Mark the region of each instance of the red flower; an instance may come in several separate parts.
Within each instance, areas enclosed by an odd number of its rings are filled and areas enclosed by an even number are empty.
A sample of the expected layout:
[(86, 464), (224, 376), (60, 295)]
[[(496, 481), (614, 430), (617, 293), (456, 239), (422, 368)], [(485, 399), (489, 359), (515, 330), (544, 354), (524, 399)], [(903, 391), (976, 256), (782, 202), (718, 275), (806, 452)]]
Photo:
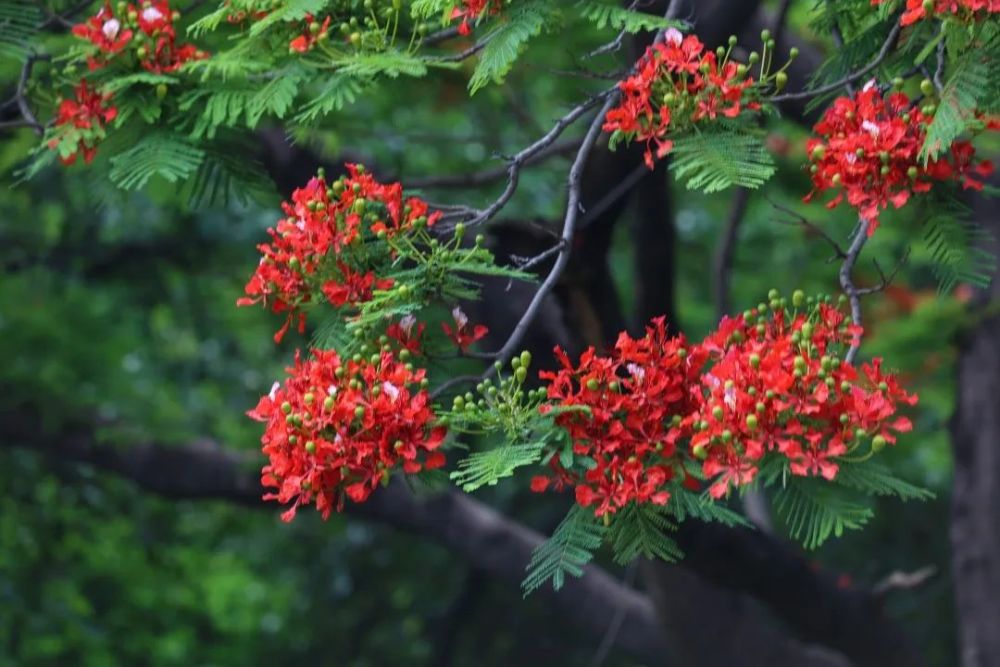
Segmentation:
[(663, 319), (655, 320), (644, 338), (635, 341), (623, 333), (609, 357), (598, 356), (592, 348), (584, 353), (575, 368), (561, 350), (556, 351), (562, 370), (540, 374), (549, 382), (547, 393), (554, 403), (543, 405), (543, 413), (559, 406), (555, 421), (570, 437), (574, 455), (590, 463), (565, 470), (557, 457), (550, 458), (551, 476), (535, 477), (530, 486), (537, 492), (574, 485), (578, 505), (595, 507), (596, 515), (611, 514), (630, 502), (667, 504), (675, 484), (698, 487), (686, 474), (686, 465), (699, 461), (712, 497), (721, 498), (733, 487), (752, 483), (766, 457), (783, 456), (790, 474), (835, 479), (843, 456), (863, 445), (874, 452), (912, 427), (907, 419), (897, 415), (900, 404), (915, 404), (917, 398), (904, 392), (893, 377), (882, 374), (878, 361), (858, 371), (840, 360), (837, 353), (861, 332), (838, 310), (823, 302), (794, 314), (777, 305), (767, 314), (754, 309), (736, 318), (727, 318), (699, 345), (687, 345), (682, 337), (667, 337)]
[(868, 222), (868, 234), (873, 234), (879, 223), (879, 213), (890, 205), (901, 208), (913, 194), (929, 191), (932, 180), (961, 179), (963, 186), (975, 188), (982, 185), (974, 176), (986, 176), (992, 171), (992, 164), (974, 161), (974, 150), (968, 142), (956, 142), (951, 148), (951, 161), (945, 156), (926, 164), (919, 156), (926, 138), (926, 128), (930, 120), (917, 108), (910, 108), (910, 100), (904, 93), (897, 93), (884, 97), (873, 81), (852, 97), (840, 97), (832, 103), (814, 129), (821, 137), (808, 140), (807, 147), (811, 161), (813, 191), (803, 199), (808, 202), (817, 194), (833, 188), (841, 190), (827, 205), (830, 209), (838, 205), (845, 195), (849, 204), (857, 209), (860, 217)]
[(461, 17), (462, 20), (458, 28), (459, 34), (463, 35), (467, 35), (471, 32), (470, 23), (480, 17), (487, 12), (492, 15), (496, 14), (500, 11), (502, 4), (502, 0), (461, 0), (462, 7), (456, 7), (452, 10), (451, 21)]
[(470, 332), (468, 317), (457, 305), (452, 311), (452, 315), (455, 323), (454, 331), (447, 323), (442, 323), (442, 328), (446, 336), (463, 352), (467, 351), (468, 347), (472, 344), (481, 339), (488, 333), (488, 328), (483, 325), (474, 325)]
[(334, 350), (312, 350), (312, 358), (303, 363), (297, 354), (284, 385), (276, 384), (247, 415), (266, 424), (262, 439), (263, 451), (270, 461), (262, 469), (262, 485), (276, 489), (263, 497), (293, 504), (281, 517), (289, 522), (300, 504), (315, 504), (325, 519), (334, 509), (341, 511), (345, 497), (362, 503), (379, 484), (386, 481), (392, 470), (399, 468), (409, 474), (442, 466), (446, 460), (439, 450), (447, 430), (434, 424), (435, 418), (427, 391), (422, 388), (424, 370), (410, 371), (388, 351), (383, 353), (378, 363), (343, 361)]
[[(951, 15), (967, 22), (984, 20), (991, 14), (1000, 13), (1000, 0), (934, 0), (933, 14), (939, 17)], [(900, 23), (904, 26), (910, 25), (918, 21), (928, 18), (928, 14), (924, 4), (924, 0), (907, 0), (906, 9), (901, 17)], [(872, 5), (882, 4), (886, 0), (872, 0)]]
[(113, 98), (111, 94), (101, 94), (90, 88), (84, 78), (74, 90), (75, 98), (63, 100), (60, 104), (55, 122), (55, 136), (48, 142), (49, 148), (59, 150), (59, 160), (66, 165), (74, 164), (78, 153), (82, 152), (86, 163), (90, 163), (96, 153), (96, 146), (106, 136), (105, 128), (117, 115), (117, 108), (106, 104)]
[(386, 335), (397, 342), (403, 349), (407, 350), (412, 354), (418, 355), (422, 354), (421, 343), (421, 338), (426, 326), (422, 323), (417, 323), (416, 318), (412, 315), (406, 315), (397, 322), (390, 325), (386, 331)]
[(123, 26), (123, 19), (115, 16), (110, 3), (106, 2), (96, 15), (88, 19), (83, 23), (73, 26), (72, 31), (74, 35), (90, 42), (97, 47), (101, 55), (101, 59), (89, 58), (89, 66), (91, 70), (101, 67), (106, 61), (106, 57), (119, 53), (128, 46), (133, 36), (133, 30)]
[[(258, 246), (262, 254), (261, 262), (245, 287), (245, 296), (237, 301), (238, 305), (265, 304), (274, 312), (286, 314), (286, 321), (275, 337), (279, 341), (298, 312), (300, 332), (304, 327), (306, 318), (300, 309), (320, 293), (336, 307), (353, 307), (371, 299), (375, 290), (387, 290), (395, 283), (366, 268), (369, 260), (363, 247), (354, 245), (364, 235), (383, 238), (412, 230), (415, 226), (432, 224), (440, 214), (427, 216), (427, 203), (415, 198), (403, 199), (402, 187), (398, 183), (380, 184), (360, 166), (347, 164), (348, 175), (329, 185), (323, 177), (311, 179), (307, 185), (293, 191), (292, 201), (281, 204), (287, 216), (267, 231), (272, 241)], [(362, 215), (375, 217), (368, 235), (362, 225)]]
[(306, 28), (304, 32), (290, 42), (289, 46), (291, 50), (299, 53), (303, 53), (311, 49), (315, 43), (321, 39), (326, 37), (331, 18), (327, 16), (321, 25), (314, 18), (312, 14), (306, 14), (304, 20), (306, 24)]
[(735, 62), (727, 60), (720, 64), (714, 51), (704, 52), (704, 46), (696, 36), (683, 37), (679, 31), (672, 28), (666, 31), (664, 41), (649, 48), (636, 64), (634, 74), (620, 83), (621, 103), (607, 113), (603, 127), (605, 131), (619, 133), (628, 140), (646, 141), (645, 162), (652, 169), (654, 162), (671, 151), (674, 143), (668, 138), (671, 133), (687, 129), (706, 118), (712, 120), (720, 114), (729, 118), (737, 117), (744, 109), (757, 110), (761, 105), (748, 94), (754, 82)]

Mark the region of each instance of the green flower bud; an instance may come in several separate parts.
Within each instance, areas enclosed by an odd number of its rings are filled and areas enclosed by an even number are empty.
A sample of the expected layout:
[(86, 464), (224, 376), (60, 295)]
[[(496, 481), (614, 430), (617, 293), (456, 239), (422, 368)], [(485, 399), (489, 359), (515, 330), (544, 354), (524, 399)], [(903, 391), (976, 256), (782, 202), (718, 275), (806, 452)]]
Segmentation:
[(600, 385), (596, 379), (592, 378), (587, 381), (586, 386), (588, 390), (593, 391), (597, 391)]
[(886, 438), (880, 435), (877, 435), (872, 439), (871, 450), (873, 453), (877, 453), (884, 449), (887, 443)]

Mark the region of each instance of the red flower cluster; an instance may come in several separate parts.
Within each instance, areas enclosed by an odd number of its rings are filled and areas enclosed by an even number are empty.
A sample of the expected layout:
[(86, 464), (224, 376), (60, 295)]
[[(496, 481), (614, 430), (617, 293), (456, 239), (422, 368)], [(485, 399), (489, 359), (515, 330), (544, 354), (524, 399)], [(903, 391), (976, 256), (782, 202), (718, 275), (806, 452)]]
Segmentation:
[(803, 312), (790, 312), (775, 302), (770, 314), (753, 309), (734, 319), (725, 318), (717, 331), (698, 345), (687, 345), (682, 337), (667, 337), (662, 319), (655, 320), (644, 338), (635, 341), (623, 333), (610, 357), (599, 356), (590, 348), (575, 368), (558, 348), (562, 370), (539, 374), (549, 382), (548, 395), (562, 411), (555, 422), (567, 431), (586, 472), (567, 471), (555, 456), (550, 462), (554, 475), (535, 477), (531, 489), (542, 492), (550, 486), (574, 485), (579, 505), (596, 505), (597, 516), (615, 512), (629, 502), (668, 503), (670, 483), (694, 481), (685, 474), (684, 462), (699, 461), (713, 498), (725, 495), (731, 487), (752, 483), (766, 455), (784, 456), (792, 475), (836, 477), (838, 459), (869, 443), (873, 452), (895, 441), (895, 434), (911, 430), (909, 419), (896, 416), (900, 402), (912, 405), (918, 400), (901, 389), (895, 379), (882, 373), (878, 360), (858, 370), (840, 360), (835, 349), (861, 333), (840, 311), (824, 302)]
[(841, 97), (835, 100), (814, 128), (821, 138), (811, 138), (806, 146), (811, 160), (813, 191), (803, 199), (810, 201), (817, 193), (839, 187), (842, 191), (826, 205), (829, 209), (837, 206), (846, 194), (848, 202), (868, 224), (868, 235), (873, 234), (879, 223), (879, 213), (891, 203), (896, 208), (903, 206), (913, 193), (928, 192), (933, 180), (959, 180), (964, 188), (982, 189), (983, 185), (979, 178), (989, 175), (994, 169), (989, 161), (974, 161), (974, 148), (966, 141), (953, 142), (950, 156), (924, 164), (919, 155), (926, 138), (926, 127), (930, 120), (918, 107), (910, 108), (910, 100), (904, 93), (895, 93), (884, 98), (876, 85), (871, 82), (853, 97)]
[(59, 160), (67, 166), (75, 163), (78, 153), (82, 152), (85, 163), (90, 163), (96, 153), (96, 145), (104, 138), (106, 125), (117, 116), (117, 108), (107, 104), (112, 97), (112, 94), (102, 94), (88, 87), (87, 82), (84, 78), (74, 90), (75, 98), (62, 100), (55, 123), (55, 136), (48, 141), (49, 149), (59, 150)]
[(237, 305), (266, 304), (276, 313), (287, 313), (286, 321), (274, 338), (279, 342), (298, 312), (300, 332), (304, 330), (306, 316), (299, 309), (316, 294), (322, 293), (331, 304), (338, 307), (355, 305), (370, 300), (374, 291), (392, 288), (393, 280), (379, 277), (365, 268), (370, 264), (364, 250), (354, 244), (366, 234), (382, 240), (390, 239), (419, 225), (432, 225), (441, 216), (437, 211), (429, 216), (426, 202), (414, 197), (404, 199), (400, 183), (380, 184), (359, 165), (347, 164), (349, 174), (328, 185), (324, 177), (312, 178), (306, 186), (293, 191), (292, 202), (281, 204), (287, 216), (268, 230), (272, 242), (257, 246), (262, 254), (259, 266), (245, 287), (246, 296), (238, 300)]
[(342, 510), (345, 496), (360, 504), (382, 482), (386, 482), (391, 471), (400, 466), (407, 474), (440, 467), (446, 461), (439, 449), (447, 430), (434, 424), (435, 417), (425, 385), (423, 370), (410, 370), (390, 352), (383, 352), (377, 362), (341, 360), (336, 351), (312, 350), (312, 358), (304, 362), (297, 356), (283, 387), (277, 383), (248, 415), (267, 424), (261, 443), (270, 462), (262, 469), (262, 485), (278, 490), (263, 497), (293, 504), (281, 517), (290, 522), (299, 505), (314, 503), (325, 519), (333, 509)]
[(305, 17), (306, 28), (304, 32), (290, 42), (289, 47), (292, 51), (303, 53), (311, 49), (317, 41), (324, 39), (327, 35), (331, 19), (328, 15), (321, 24), (310, 14), (306, 14)]
[(452, 12), (451, 20), (462, 19), (458, 29), (459, 34), (464, 35), (468, 35), (471, 31), (470, 23), (486, 13), (493, 15), (497, 14), (500, 10), (502, 5), (502, 0), (462, 0), (461, 7), (455, 7)]
[(662, 158), (672, 149), (673, 143), (668, 137), (671, 132), (682, 131), (705, 119), (714, 119), (720, 114), (729, 118), (737, 117), (744, 109), (760, 110), (760, 103), (749, 98), (747, 91), (755, 84), (745, 68), (726, 58), (720, 63), (715, 52), (705, 52), (704, 45), (695, 35), (683, 37), (679, 31), (671, 28), (666, 33), (664, 41), (649, 48), (636, 64), (635, 73), (619, 84), (622, 96), (621, 103), (606, 114), (604, 131), (619, 133), (628, 139), (646, 141), (645, 162), (650, 169), (654, 163), (652, 144), (656, 145), (655, 158)]
[(106, 3), (97, 14), (86, 21), (73, 27), (73, 34), (92, 43), (97, 49), (97, 53), (88, 57), (90, 70), (96, 70), (110, 63), (113, 57), (123, 52), (128, 45), (134, 48), (137, 62), (148, 71), (156, 73), (167, 73), (175, 71), (188, 61), (204, 58), (208, 55), (191, 44), (176, 45), (176, 34), (174, 23), (181, 15), (170, 8), (168, 0), (143, 0), (142, 5), (128, 4), (124, 15), (116, 15), (110, 3)]
[(454, 329), (446, 323), (442, 322), (442, 329), (446, 336), (463, 352), (467, 351), (469, 346), (486, 336), (489, 330), (485, 325), (475, 325), (470, 327), (467, 315), (457, 306), (452, 309), (452, 314), (455, 325)]
[(574, 485), (577, 502), (583, 506), (596, 505), (595, 512), (598, 516), (615, 512), (630, 502), (665, 504), (670, 497), (665, 484), (675, 477), (686, 477), (677, 454), (677, 443), (686, 435), (681, 426), (681, 419), (696, 408), (696, 394), (690, 389), (696, 382), (701, 353), (690, 354), (682, 337), (668, 337), (663, 317), (653, 321), (644, 338), (636, 340), (622, 333), (610, 357), (598, 356), (592, 347), (582, 354), (578, 368), (574, 367), (561, 349), (555, 350), (562, 367), (558, 372), (541, 372), (540, 377), (549, 381), (546, 393), (555, 403), (541, 406), (544, 413), (554, 406), (567, 409), (556, 416), (556, 424), (568, 431), (575, 456), (583, 457), (590, 469), (581, 475), (564, 469), (556, 456), (549, 461), (554, 473), (553, 477), (537, 476), (532, 481), (532, 490), (542, 492), (553, 482), (557, 489), (568, 483)]
[(847, 323), (842, 312), (823, 302), (805, 313), (787, 313), (779, 306), (769, 317), (755, 309), (733, 319), (725, 318), (716, 332), (702, 343), (711, 365), (701, 378), (700, 406), (682, 422), (691, 429), (690, 454), (701, 461), (704, 475), (715, 480), (708, 490), (714, 498), (722, 497), (732, 487), (752, 482), (766, 453), (775, 451), (787, 459), (793, 475), (820, 475), (831, 481), (839, 471), (836, 457), (844, 456), (870, 440), (873, 452), (895, 441), (894, 433), (912, 429), (908, 418), (895, 417), (899, 403), (914, 404), (917, 399), (901, 389), (893, 378), (882, 375), (879, 360), (858, 370), (838, 358), (836, 348), (861, 332)]
[[(907, 0), (905, 10), (900, 20), (901, 25), (906, 26), (927, 18), (931, 14), (938, 16), (958, 16), (961, 20), (976, 21), (985, 19), (989, 14), (1000, 13), (1000, 0)], [(887, 0), (872, 0), (873, 7), (882, 4)]]

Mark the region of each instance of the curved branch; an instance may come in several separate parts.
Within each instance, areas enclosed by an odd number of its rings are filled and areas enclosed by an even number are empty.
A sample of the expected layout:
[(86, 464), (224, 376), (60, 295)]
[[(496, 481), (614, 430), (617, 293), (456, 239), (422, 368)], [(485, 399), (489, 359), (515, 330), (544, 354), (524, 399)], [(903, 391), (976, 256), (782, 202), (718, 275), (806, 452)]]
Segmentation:
[[(62, 433), (46, 433), (41, 419), (24, 411), (0, 413), (0, 446), (24, 446), (70, 461), (89, 464), (131, 480), (147, 490), (172, 499), (223, 500), (257, 508), (275, 507), (261, 500), (257, 455), (227, 449), (208, 439), (177, 446), (145, 441), (128, 447), (98, 444), (92, 430), (82, 426)], [(449, 492), (426, 498), (415, 497), (402, 480), (396, 479), (386, 488), (378, 490), (364, 505), (347, 504), (347, 511), (354, 516), (385, 524), (437, 541), (494, 577), (519, 586), (532, 552), (546, 537), (466, 495)], [(558, 594), (550, 588), (536, 592), (579, 627), (597, 638), (606, 631), (608, 609), (620, 609), (625, 618), (615, 638), (615, 647), (649, 664), (662, 664), (667, 650), (652, 603), (642, 594), (630, 589), (598, 567), (590, 564), (582, 578), (571, 578)]]

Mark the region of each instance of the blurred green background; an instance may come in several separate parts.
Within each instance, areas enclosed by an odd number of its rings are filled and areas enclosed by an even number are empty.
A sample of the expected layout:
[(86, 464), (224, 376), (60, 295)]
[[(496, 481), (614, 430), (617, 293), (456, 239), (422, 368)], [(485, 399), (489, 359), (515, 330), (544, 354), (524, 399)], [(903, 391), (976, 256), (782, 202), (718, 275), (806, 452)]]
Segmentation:
[[(564, 626), (541, 602), (489, 578), (435, 544), (382, 526), (336, 517), (325, 523), (308, 511), (290, 525), (279, 522), (277, 505), (258, 511), (217, 502), (167, 502), (109, 474), (3, 443), (0, 447), (0, 665), (158, 666), (238, 666), (259, 664), (370, 665), (585, 665), (600, 640)], [(102, 180), (100, 168), (51, 168), (27, 183), (15, 183), (14, 172), (36, 141), (29, 131), (0, 133), (0, 406), (37, 405), (51, 429), (82, 417), (102, 423), (101, 438), (117, 446), (149, 439), (168, 444), (211, 438), (233, 448), (256, 451), (260, 428), (243, 415), (279, 376), (301, 339), (272, 344), (276, 321), (261, 310), (234, 307), (257, 258), (255, 245), (278, 216), (277, 192), (192, 210), (185, 192), (161, 181), (142, 193), (118, 193)], [(891, 615), (900, 620), (934, 666), (954, 663), (955, 647), (947, 536), (951, 464), (946, 424), (954, 402), (954, 336), (962, 325), (961, 295), (937, 295), (928, 259), (918, 242), (890, 292), (868, 298), (866, 355), (883, 355), (921, 398), (914, 431), (886, 456), (901, 477), (936, 491), (937, 499), (926, 504), (883, 501), (871, 526), (832, 541), (814, 555), (818, 567), (845, 575), (844, 585), (871, 586), (891, 572), (933, 566), (939, 573), (923, 586), (889, 597)], [(329, 157), (348, 154), (376, 165), (382, 174), (403, 177), (461, 173), (488, 166), (532, 140), (595, 82), (553, 74), (600, 37), (583, 32), (577, 44), (539, 42), (503, 87), (490, 87), (468, 100), (464, 72), (436, 75), (431, 81), (392, 81), (300, 141)], [(798, 201), (807, 191), (801, 127), (775, 120), (770, 133), (781, 166), (777, 177), (751, 199), (736, 251), (732, 302), (741, 311), (771, 289), (837, 292), (836, 264), (827, 263), (829, 247), (775, 210), (769, 200), (794, 208), (842, 240), (852, 229), (851, 211), (806, 207)], [(733, 193), (699, 196), (675, 185), (679, 314), (685, 332), (698, 337), (716, 322), (708, 270)], [(561, 214), (566, 160), (557, 157), (530, 171), (504, 217), (551, 218)], [(859, 270), (862, 284), (876, 283), (871, 257), (892, 268), (919, 231), (907, 215), (887, 214)], [(537, 527), (546, 527), (522, 478), (481, 496)], [(627, 308), (632, 290), (628, 225), (620, 223), (612, 252), (616, 280)], [(433, 200), (485, 204), (497, 190), (427, 191)], [(18, 63), (2, 62), (0, 82), (15, 80)], [(614, 654), (605, 664), (633, 664)]]

